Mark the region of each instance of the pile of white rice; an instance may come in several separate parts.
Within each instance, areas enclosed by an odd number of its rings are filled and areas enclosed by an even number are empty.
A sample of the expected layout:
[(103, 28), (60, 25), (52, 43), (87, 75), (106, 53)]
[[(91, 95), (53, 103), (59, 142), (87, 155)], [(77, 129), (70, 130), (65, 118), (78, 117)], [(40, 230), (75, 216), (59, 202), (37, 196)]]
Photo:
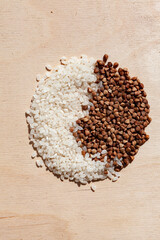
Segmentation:
[[(61, 64), (57, 67), (54, 68), (52, 72), (48, 72), (40, 81), (37, 87), (31, 103), (30, 109), (27, 113), (27, 119), (30, 129), (30, 133), (29, 138), (37, 152), (37, 153), (43, 160), (46, 167), (56, 175), (60, 176), (61, 180), (67, 179), (75, 181), (75, 182), (85, 184), (93, 180), (101, 180), (108, 177), (114, 181), (118, 180), (119, 174), (114, 171), (113, 161), (112, 160), (108, 169), (108, 175), (104, 174), (104, 173), (107, 156), (104, 162), (99, 161), (95, 161), (90, 158), (87, 152), (84, 158), (81, 153), (82, 149), (79, 147), (80, 143), (77, 143), (73, 135), (69, 130), (71, 126), (76, 126), (75, 122), (79, 118), (83, 117), (88, 114), (88, 111), (82, 111), (81, 104), (86, 105), (90, 104), (89, 99), (89, 95), (87, 91), (88, 86), (96, 90), (98, 86), (94, 82), (96, 81), (96, 77), (94, 73), (94, 68), (95, 60), (86, 56), (82, 56), (81, 58), (73, 57), (68, 60), (64, 57), (60, 60)], [(121, 161), (117, 159), (117, 161), (121, 166)]]

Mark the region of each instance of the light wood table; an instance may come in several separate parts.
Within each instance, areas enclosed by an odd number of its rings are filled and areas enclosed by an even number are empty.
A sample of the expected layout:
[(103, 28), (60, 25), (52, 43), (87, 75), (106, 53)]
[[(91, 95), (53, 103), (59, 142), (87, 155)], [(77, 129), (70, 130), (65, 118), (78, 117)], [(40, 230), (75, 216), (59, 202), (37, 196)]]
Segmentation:
[[(154, 0), (67, 0), (63, 1), (53, 0), (0, 0), (0, 122), (1, 129), (0, 144), (0, 240), (7, 240), (99, 240), (160, 240), (160, 119), (160, 0)], [(122, 67), (128, 67), (132, 76), (138, 76), (143, 83), (148, 94), (148, 99), (151, 106), (151, 116), (153, 120), (147, 129), (150, 139), (140, 150), (134, 162), (122, 172), (120, 180), (114, 184), (108, 180), (96, 183), (97, 189), (95, 193), (91, 191), (89, 185), (79, 187), (75, 184), (67, 181), (62, 182), (43, 168), (38, 170), (35, 165), (35, 161), (31, 159), (32, 149), (28, 142), (28, 136), (25, 112), (29, 107), (36, 84), (35, 77), (37, 73), (44, 73), (44, 66), (47, 62), (54, 66), (59, 63), (59, 58), (64, 55), (68, 57), (75, 55), (79, 57), (83, 53), (100, 59), (104, 53), (109, 53), (111, 61), (118, 61)]]

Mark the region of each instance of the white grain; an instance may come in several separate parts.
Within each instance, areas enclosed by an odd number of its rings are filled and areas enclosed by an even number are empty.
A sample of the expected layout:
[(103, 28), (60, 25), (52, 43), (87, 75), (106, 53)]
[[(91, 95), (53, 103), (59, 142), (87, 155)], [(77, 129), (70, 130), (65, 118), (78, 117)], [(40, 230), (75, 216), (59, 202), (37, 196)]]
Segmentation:
[(41, 79), (42, 78), (40, 74), (37, 74), (36, 79), (36, 80), (38, 83)]
[(96, 191), (96, 187), (93, 183), (91, 186), (91, 189), (94, 193)]
[(47, 71), (51, 71), (52, 69), (51, 65), (47, 64), (46, 63), (45, 67)]
[(41, 159), (37, 159), (36, 162), (36, 166), (39, 167), (43, 167), (44, 165), (43, 161)]

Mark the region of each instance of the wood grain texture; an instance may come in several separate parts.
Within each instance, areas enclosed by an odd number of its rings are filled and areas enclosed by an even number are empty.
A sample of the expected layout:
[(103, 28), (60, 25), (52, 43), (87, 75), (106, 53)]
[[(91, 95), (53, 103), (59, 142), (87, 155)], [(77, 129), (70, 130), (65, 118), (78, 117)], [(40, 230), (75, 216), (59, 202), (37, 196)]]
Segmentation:
[[(77, 1), (71, 0), (29, 0), (0, 0), (0, 122), (1, 129), (0, 146), (0, 240), (7, 240), (61, 240), (98, 240), (132, 240), (136, 239), (147, 240), (160, 240), (160, 193), (159, 189), (160, 181), (159, 175), (160, 171), (160, 131), (159, 126), (160, 120), (160, 77), (160, 4), (159, 0), (81, 0)], [(128, 67), (132, 76), (138, 76), (144, 84), (148, 95), (148, 99), (151, 106), (151, 116), (153, 120), (147, 129), (150, 139), (140, 150), (134, 162), (122, 172), (120, 180), (114, 184), (108, 180), (96, 183), (97, 189), (95, 193), (89, 191), (89, 185), (78, 187), (75, 183), (62, 182), (44, 169), (37, 169), (34, 161), (30, 157), (32, 150), (28, 142), (27, 126), (25, 120), (25, 112), (29, 107), (32, 94), (36, 85), (35, 77), (37, 73), (44, 73), (44, 66), (47, 62), (53, 65), (58, 64), (58, 59), (64, 55), (68, 57), (75, 55), (79, 56), (83, 53), (99, 58), (105, 53), (109, 53), (111, 61), (118, 61), (122, 67)]]

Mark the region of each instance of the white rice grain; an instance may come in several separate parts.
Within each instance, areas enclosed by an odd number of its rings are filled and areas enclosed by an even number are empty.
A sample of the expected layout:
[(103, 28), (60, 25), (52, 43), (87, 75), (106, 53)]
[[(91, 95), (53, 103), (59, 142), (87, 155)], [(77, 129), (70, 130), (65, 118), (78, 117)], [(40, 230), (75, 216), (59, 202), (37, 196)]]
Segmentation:
[(51, 65), (47, 64), (45, 66), (46, 70), (51, 71), (52, 69)]
[(93, 183), (91, 186), (91, 189), (94, 193), (96, 191), (96, 187)]
[(44, 165), (43, 161), (41, 160), (43, 159), (37, 159), (36, 162), (36, 166), (39, 167), (43, 167)]

